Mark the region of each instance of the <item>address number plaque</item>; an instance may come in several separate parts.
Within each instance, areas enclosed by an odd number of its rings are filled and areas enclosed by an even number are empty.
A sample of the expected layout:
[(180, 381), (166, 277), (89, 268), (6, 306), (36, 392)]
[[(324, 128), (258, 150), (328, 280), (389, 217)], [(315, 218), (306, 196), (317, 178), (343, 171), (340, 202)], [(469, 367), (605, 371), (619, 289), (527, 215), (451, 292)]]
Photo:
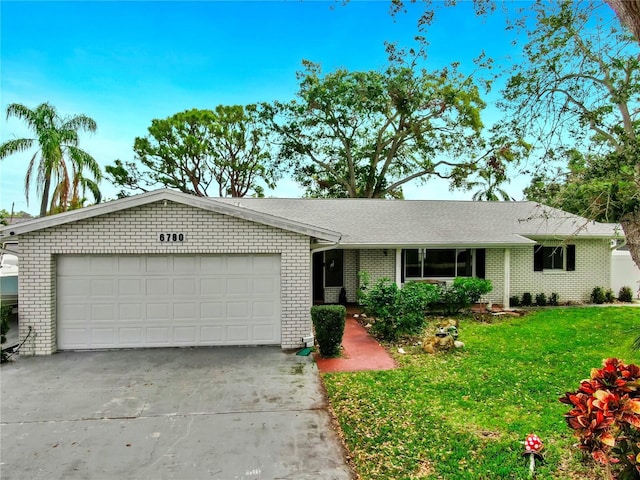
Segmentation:
[(157, 234), (157, 241), (164, 243), (177, 243), (186, 241), (186, 234), (181, 232), (164, 232)]

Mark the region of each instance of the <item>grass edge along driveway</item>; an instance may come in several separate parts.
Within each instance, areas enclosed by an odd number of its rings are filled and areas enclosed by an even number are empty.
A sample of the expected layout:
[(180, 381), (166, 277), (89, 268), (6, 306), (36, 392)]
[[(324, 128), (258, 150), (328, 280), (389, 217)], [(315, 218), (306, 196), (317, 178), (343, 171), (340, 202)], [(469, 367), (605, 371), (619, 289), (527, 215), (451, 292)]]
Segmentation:
[(576, 441), (562, 417), (569, 409), (557, 400), (567, 391), (576, 389), (582, 379), (588, 378), (592, 368), (600, 367), (604, 357), (619, 357), (627, 363), (640, 364), (640, 352), (631, 350), (631, 343), (640, 333), (640, 308), (630, 307), (557, 308), (536, 311), (519, 318), (496, 318), (490, 323), (481, 323), (470, 318), (460, 318), (460, 339), (465, 342), (465, 349), (449, 354), (432, 355), (421, 353), (420, 347), (403, 345), (407, 355), (395, 354), (401, 368), (389, 371), (323, 374), (330, 401), (341, 428), (355, 468), (362, 479), (529, 479), (527, 465), (521, 455), (526, 434), (537, 433), (544, 442), (546, 463), (536, 470), (536, 479), (602, 479), (599, 471), (571, 447)]

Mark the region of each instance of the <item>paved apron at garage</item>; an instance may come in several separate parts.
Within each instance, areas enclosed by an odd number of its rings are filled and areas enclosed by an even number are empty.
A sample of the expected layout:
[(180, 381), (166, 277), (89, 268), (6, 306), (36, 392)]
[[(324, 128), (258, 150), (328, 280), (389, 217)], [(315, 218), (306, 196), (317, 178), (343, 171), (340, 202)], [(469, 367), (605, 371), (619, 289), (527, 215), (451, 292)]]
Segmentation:
[(74, 478), (103, 479), (121, 478), (194, 479), (351, 479), (352, 474), (345, 462), (345, 453), (331, 423), (316, 367), (311, 358), (287, 354), (274, 347), (225, 347), (217, 348), (151, 349), (92, 352), (62, 352), (49, 357), (27, 357), (2, 366), (0, 372), (2, 391), (0, 417), (1, 433), (0, 474), (1, 479)]

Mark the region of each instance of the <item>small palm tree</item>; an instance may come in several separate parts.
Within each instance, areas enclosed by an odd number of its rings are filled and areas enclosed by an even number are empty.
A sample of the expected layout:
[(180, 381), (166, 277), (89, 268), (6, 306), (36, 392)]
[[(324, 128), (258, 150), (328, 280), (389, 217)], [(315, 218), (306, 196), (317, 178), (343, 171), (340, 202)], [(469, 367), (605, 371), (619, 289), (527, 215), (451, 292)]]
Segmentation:
[[(78, 131), (96, 132), (96, 124), (94, 120), (84, 115), (75, 115), (68, 118), (61, 118), (54, 107), (45, 102), (33, 110), (21, 104), (13, 103), (8, 106), (6, 112), (7, 118), (14, 117), (23, 119), (34, 134), (34, 138), (19, 138), (7, 141), (0, 146), (0, 160), (15, 153), (28, 151), (36, 147), (38, 148), (29, 161), (25, 178), (25, 194), (28, 203), (30, 188), (35, 174), (37, 183), (36, 190), (41, 196), (40, 216), (45, 216), (48, 212), (65, 211), (77, 200), (79, 189), (85, 182), (90, 181), (96, 188), (102, 177), (100, 166), (92, 156), (78, 147), (79, 142)], [(89, 180), (84, 177), (85, 170), (89, 172), (94, 180)], [(99, 193), (95, 201), (100, 199)]]
[(469, 188), (482, 187), (472, 195), (472, 201), (510, 201), (512, 199), (508, 193), (499, 186), (507, 180), (504, 174), (491, 169), (480, 170), (478, 174), (482, 181), (474, 182), (469, 182)]

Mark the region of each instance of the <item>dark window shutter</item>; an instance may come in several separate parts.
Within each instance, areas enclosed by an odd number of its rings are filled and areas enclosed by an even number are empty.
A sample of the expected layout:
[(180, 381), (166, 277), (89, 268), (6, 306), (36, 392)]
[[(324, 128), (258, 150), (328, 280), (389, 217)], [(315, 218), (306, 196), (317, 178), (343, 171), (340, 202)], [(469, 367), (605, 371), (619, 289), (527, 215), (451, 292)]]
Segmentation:
[(567, 245), (566, 250), (566, 270), (569, 271), (575, 271), (575, 255), (576, 253), (575, 249), (575, 245)]
[(403, 248), (401, 255), (401, 283), (403, 283), (404, 285), (405, 279), (405, 251)]
[(486, 251), (485, 249), (476, 249), (476, 277), (478, 278), (485, 279)]
[(534, 271), (543, 271), (544, 267), (544, 247), (541, 245), (537, 245), (535, 246), (534, 247)]

